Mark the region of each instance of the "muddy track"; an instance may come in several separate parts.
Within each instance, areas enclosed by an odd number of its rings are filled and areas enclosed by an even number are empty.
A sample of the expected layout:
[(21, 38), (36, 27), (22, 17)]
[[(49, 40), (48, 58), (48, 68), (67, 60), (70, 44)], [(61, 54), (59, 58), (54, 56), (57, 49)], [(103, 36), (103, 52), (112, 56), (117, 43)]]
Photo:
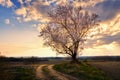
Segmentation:
[[(39, 80), (79, 80), (71, 76), (58, 72), (57, 71), (53, 69), (53, 65), (40, 65), (36, 70), (36, 76), (37, 76)], [(44, 74), (43, 70), (42, 72), (43, 68), (45, 68), (46, 67), (49, 72), (48, 73), (48, 74)], [(54, 79), (50, 79), (52, 78), (50, 77), (56, 77)], [(48, 76), (49, 74), (50, 78), (48, 78)]]

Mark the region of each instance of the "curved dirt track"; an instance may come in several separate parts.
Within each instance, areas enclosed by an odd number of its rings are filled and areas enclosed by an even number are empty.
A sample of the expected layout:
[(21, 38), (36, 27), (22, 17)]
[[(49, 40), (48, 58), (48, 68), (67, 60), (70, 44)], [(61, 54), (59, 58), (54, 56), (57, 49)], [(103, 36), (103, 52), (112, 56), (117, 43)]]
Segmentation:
[(58, 79), (59, 80), (79, 80), (75, 78), (69, 75), (68, 75), (58, 72), (55, 70), (53, 68), (54, 65), (49, 65), (48, 68), (51, 74), (57, 77)]
[[(41, 65), (37, 68), (36, 73), (36, 77), (37, 75), (38, 79), (42, 80), (46, 80), (46, 77), (43, 73), (42, 69), (44, 66), (48, 66), (47, 67), (49, 71), (50, 75), (56, 77), (56, 79), (54, 80), (79, 80), (71, 76), (58, 72), (57, 71), (53, 69), (53, 65)], [(49, 80), (50, 80), (50, 79), (49, 78)]]
[(38, 79), (46, 80), (45, 79), (45, 75), (43, 75), (42, 68), (47, 65), (44, 65), (46, 64), (42, 65), (41, 65), (37, 67), (36, 71), (36, 75)]

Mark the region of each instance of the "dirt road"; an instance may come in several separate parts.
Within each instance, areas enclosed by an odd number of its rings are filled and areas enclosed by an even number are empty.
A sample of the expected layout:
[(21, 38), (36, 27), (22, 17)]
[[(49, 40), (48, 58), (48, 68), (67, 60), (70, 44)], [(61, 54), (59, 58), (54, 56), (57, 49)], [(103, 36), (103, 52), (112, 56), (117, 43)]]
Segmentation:
[[(113, 62), (107, 61), (105, 62), (88, 62), (89, 64), (95, 66), (100, 69), (104, 71), (106, 74), (107, 75), (115, 80), (120, 80), (120, 75), (119, 77), (120, 73), (120, 62)], [(68, 75), (58, 72), (53, 69), (53, 64), (42, 64), (38, 66), (36, 70), (36, 77), (37, 75), (38, 79), (43, 80), (52, 80), (54, 79), (47, 79), (49, 78), (46, 79), (47, 76), (44, 74), (43, 73), (42, 68), (46, 66), (47, 70), (48, 68), (49, 73), (51, 76), (55, 76), (56, 78), (54, 80), (77, 80), (77, 79)]]
[(37, 79), (44, 80), (45, 79), (45, 75), (43, 75), (43, 74), (42, 68), (47, 65), (45, 64), (42, 65), (42, 64), (36, 68), (36, 73)]
[[(40, 65), (36, 70), (36, 77), (37, 75), (38, 79), (43, 80), (52, 80), (54, 79), (49, 79), (47, 75), (44, 74), (43, 73), (42, 68), (47, 67), (48, 71), (49, 70), (48, 74), (49, 72), (50, 76), (55, 77), (55, 80), (79, 80), (71, 76), (58, 72), (53, 69), (53, 65), (49, 65), (43, 64), (45, 65)], [(47, 76), (47, 79), (46, 77)]]

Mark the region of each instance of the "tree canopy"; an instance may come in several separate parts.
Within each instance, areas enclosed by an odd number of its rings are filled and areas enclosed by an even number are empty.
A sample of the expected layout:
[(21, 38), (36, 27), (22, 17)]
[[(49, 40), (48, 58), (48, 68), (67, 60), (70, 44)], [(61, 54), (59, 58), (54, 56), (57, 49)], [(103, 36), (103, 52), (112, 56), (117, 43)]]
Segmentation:
[(56, 8), (49, 11), (48, 14), (50, 20), (45, 27), (41, 29), (40, 36), (41, 37), (42, 37), (44, 41), (44, 45), (49, 46), (58, 53), (63, 54), (67, 54), (71, 56), (73, 61), (74, 61), (78, 60), (76, 59), (77, 55), (81, 53), (81, 52), (84, 48), (84, 46), (83, 45), (87, 38), (91, 36), (90, 33), (94, 31), (92, 30), (98, 30), (98, 24), (99, 20), (98, 19), (98, 15), (95, 14), (86, 10), (82, 9), (82, 7), (75, 7), (71, 5), (67, 5), (63, 6), (57, 6)]

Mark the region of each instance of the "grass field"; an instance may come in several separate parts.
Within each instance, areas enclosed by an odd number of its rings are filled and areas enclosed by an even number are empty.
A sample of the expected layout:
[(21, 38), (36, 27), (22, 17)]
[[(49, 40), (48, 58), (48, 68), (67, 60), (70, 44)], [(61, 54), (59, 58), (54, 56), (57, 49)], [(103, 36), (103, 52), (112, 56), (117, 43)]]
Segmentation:
[(18, 63), (18, 66), (17, 63), (2, 63), (0, 69), (0, 80), (37, 80), (36, 77), (35, 73), (34, 66), (28, 65), (23, 65)]
[(83, 80), (113, 80), (111, 79), (110, 78), (106, 76), (104, 72), (100, 70), (95, 67), (92, 66), (85, 63), (79, 64), (73, 64), (65, 63), (63, 64), (58, 64), (54, 66), (54, 69), (63, 73), (71, 75), (78, 78), (78, 79)]
[(107, 61), (103, 62), (87, 62), (90, 64), (93, 66), (94, 66), (102, 70), (106, 73), (106, 75), (114, 79), (115, 80), (120, 80), (120, 61)]
[(0, 80), (38, 80), (40, 79), (36, 78), (36, 69), (37, 67), (45, 64), (46, 65), (48, 65), (42, 68), (43, 74), (47, 79), (47, 77), (50, 78), (46, 80), (59, 80), (55, 78), (57, 77), (55, 76), (54, 76), (48, 68), (49, 65), (55, 65), (54, 68), (56, 70), (65, 74), (68, 74), (73, 76), (77, 78), (79, 78), (79, 80), (120, 80), (120, 75), (119, 77), (120, 71), (120, 62), (114, 61), (115, 62), (111, 61), (97, 62), (87, 62), (87, 65), (85, 62), (79, 65), (77, 64), (68, 64), (68, 61), (67, 61), (63, 63), (63, 61), (46, 61), (46, 62), (31, 64), (15, 63), (16, 62), (8, 63), (9, 62), (5, 63), (5, 62), (0, 63)]

